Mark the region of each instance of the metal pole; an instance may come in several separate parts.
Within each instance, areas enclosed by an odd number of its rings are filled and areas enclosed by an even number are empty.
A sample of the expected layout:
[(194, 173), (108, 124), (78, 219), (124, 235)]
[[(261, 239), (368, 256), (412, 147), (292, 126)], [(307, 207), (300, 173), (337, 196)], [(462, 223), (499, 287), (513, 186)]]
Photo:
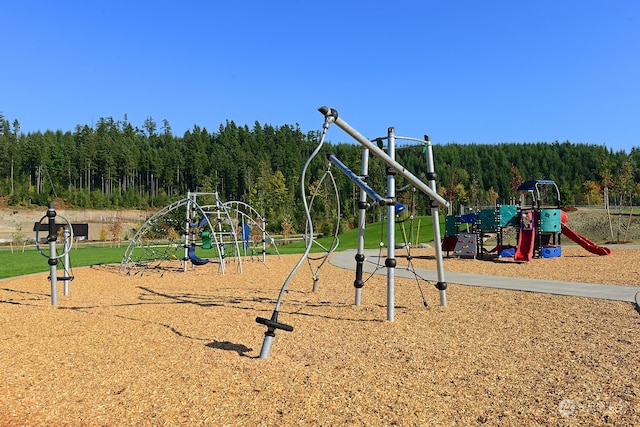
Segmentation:
[[(387, 224), (388, 228), (387, 233), (387, 257), (384, 264), (387, 268), (387, 321), (394, 321), (395, 297), (395, 269), (396, 265), (395, 252), (395, 204), (390, 204), (387, 208)], [(395, 171), (390, 166), (387, 170), (387, 197), (391, 200), (395, 200)], [(395, 131), (393, 127), (388, 127), (388, 153), (391, 160), (395, 162)]]
[(266, 262), (266, 229), (267, 223), (266, 225), (266, 220), (262, 219), (261, 218), (262, 228), (263, 226), (262, 235), (262, 259), (263, 263)]
[[(434, 243), (436, 255), (437, 271), (437, 282), (436, 287), (439, 291), (440, 295), (440, 302), (442, 306), (447, 306), (447, 301), (446, 292), (447, 284), (444, 277), (444, 272), (441, 240), (440, 233), (439, 211), (438, 204), (431, 200), (431, 208), (433, 225)], [(426, 147), (427, 173), (427, 178), (429, 186), (435, 193), (436, 190), (436, 177), (434, 165), (432, 145), (429, 136), (425, 135)]]
[(57, 233), (55, 221), (56, 213), (52, 202), (50, 203), (47, 210), (48, 226), (48, 232), (47, 241), (49, 244), (49, 256), (48, 263), (50, 267), (51, 298), (51, 302), (53, 306), (58, 306), (57, 289), (57, 260), (56, 247)]
[(221, 274), (224, 274), (226, 266), (225, 255), (224, 236), (221, 223), (222, 219), (220, 215), (220, 211), (221, 207), (220, 206), (218, 197), (218, 193), (216, 191), (215, 195), (216, 199), (216, 214), (217, 228), (219, 236), (219, 241), (218, 248), (220, 259), (220, 268)]
[(275, 335), (275, 330), (280, 329), (288, 331), (292, 331), (294, 327), (278, 322), (279, 309), (288, 286), (292, 278), (309, 254), (312, 245), (313, 233), (313, 225), (309, 208), (306, 198), (306, 173), (311, 162), (319, 152), (323, 145), (327, 130), (332, 120), (332, 117), (325, 117), (325, 122), (323, 125), (323, 130), (320, 142), (306, 161), (302, 169), (302, 174), (300, 180), (300, 186), (308, 230), (308, 234), (306, 240), (306, 246), (305, 251), (285, 280), (281, 288), (277, 299), (275, 308), (270, 319), (261, 318), (261, 317), (256, 318), (256, 322), (267, 326), (263, 343), (259, 357), (261, 359), (268, 358)]
[[(363, 276), (363, 267), (365, 259), (364, 250), (364, 236), (366, 221), (367, 197), (367, 193), (360, 187), (360, 191), (358, 207), (359, 211), (358, 216), (358, 231), (357, 252), (355, 257), (356, 265), (356, 277), (354, 282), (355, 292), (355, 306), (361, 306), (362, 290), (364, 285)], [(368, 179), (368, 168), (369, 150), (363, 146), (361, 156), (361, 179), (366, 182)]]
[(186, 272), (188, 267), (189, 253), (188, 255), (189, 249), (189, 240), (190, 228), (191, 206), (191, 194), (189, 190), (187, 193), (186, 211), (185, 228), (185, 242), (184, 246), (183, 267), (183, 271)]
[(70, 295), (69, 294), (70, 270), (70, 265), (69, 252), (71, 248), (72, 242), (67, 246), (67, 242), (70, 238), (71, 234), (69, 230), (65, 227), (63, 234), (63, 242), (64, 240), (63, 247), (64, 253), (63, 260), (64, 276), (63, 289), (64, 287), (63, 294), (66, 296)]

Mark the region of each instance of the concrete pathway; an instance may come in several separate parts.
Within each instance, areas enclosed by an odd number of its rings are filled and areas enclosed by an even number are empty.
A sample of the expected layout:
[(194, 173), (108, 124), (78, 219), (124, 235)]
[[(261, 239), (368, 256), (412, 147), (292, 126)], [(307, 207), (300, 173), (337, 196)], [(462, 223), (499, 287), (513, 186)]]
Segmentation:
[[(485, 287), (550, 294), (593, 298), (637, 303), (640, 295), (640, 286), (623, 286), (546, 280), (485, 275), (453, 272), (448, 272), (445, 265), (445, 281), (450, 284)], [(355, 271), (355, 249), (348, 250), (334, 253), (330, 259), (330, 263), (338, 267)], [(384, 265), (384, 259), (379, 260), (378, 250), (365, 250), (365, 255), (367, 259), (364, 264), (364, 272), (371, 273), (375, 271), (377, 264)], [(420, 277), (433, 282), (437, 281), (437, 274), (436, 270), (421, 269), (417, 268), (416, 272)], [(405, 267), (399, 265), (396, 269), (396, 277), (414, 277), (413, 273)], [(381, 268), (375, 273), (387, 275), (387, 268)]]

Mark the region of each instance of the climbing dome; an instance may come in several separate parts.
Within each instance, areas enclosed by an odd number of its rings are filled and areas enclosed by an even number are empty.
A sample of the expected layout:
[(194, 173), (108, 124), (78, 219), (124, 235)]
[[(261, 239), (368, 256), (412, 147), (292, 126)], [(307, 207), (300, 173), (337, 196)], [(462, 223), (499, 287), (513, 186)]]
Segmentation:
[(264, 261), (267, 243), (275, 247), (275, 241), (266, 233), (266, 220), (245, 202), (222, 202), (216, 193), (188, 192), (187, 197), (163, 208), (151, 216), (137, 231), (129, 243), (120, 264), (120, 272), (137, 273), (153, 269), (170, 269), (187, 271), (189, 264), (196, 266), (207, 264), (211, 261), (217, 262), (220, 273), (224, 273), (229, 262), (235, 263), (237, 272), (242, 272), (242, 258), (258, 256), (257, 246), (261, 245), (262, 260)]

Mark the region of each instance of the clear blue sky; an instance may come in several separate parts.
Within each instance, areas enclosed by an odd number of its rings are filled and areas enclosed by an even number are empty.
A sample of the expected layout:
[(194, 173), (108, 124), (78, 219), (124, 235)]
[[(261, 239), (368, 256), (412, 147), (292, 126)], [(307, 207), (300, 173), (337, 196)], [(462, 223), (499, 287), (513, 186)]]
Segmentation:
[[(321, 129), (322, 117), (316, 109), (324, 104), (337, 109), (343, 119), (367, 137), (385, 136), (388, 126), (394, 126), (398, 135), (418, 137), (429, 134), (435, 143), (552, 142), (556, 140), (595, 144), (629, 152), (632, 147), (640, 147), (640, 0), (441, 1), (312, 1), (308, 0), (258, 1), (35, 1), (4, 1), (0, 29), (2, 43), (0, 111), (10, 122), (18, 118), (23, 132), (54, 130), (73, 131), (77, 124), (94, 124), (101, 117), (125, 118), (139, 128), (150, 115), (160, 126), (166, 118), (177, 136), (196, 125), (215, 131), (228, 119), (243, 124), (299, 125), (304, 132)], [(335, 126), (328, 135), (332, 142), (351, 142), (350, 138)]]

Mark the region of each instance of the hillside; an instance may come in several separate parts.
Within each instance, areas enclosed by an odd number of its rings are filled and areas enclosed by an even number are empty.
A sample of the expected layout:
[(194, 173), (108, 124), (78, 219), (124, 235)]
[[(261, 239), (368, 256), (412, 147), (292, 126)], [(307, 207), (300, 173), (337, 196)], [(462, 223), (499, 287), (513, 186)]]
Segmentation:
[[(56, 210), (57, 214), (65, 217), (73, 224), (88, 224), (89, 240), (96, 241), (101, 240), (101, 234), (106, 232), (104, 236), (106, 240), (112, 240), (113, 236), (110, 232), (111, 225), (117, 222), (122, 223), (122, 233), (120, 237), (124, 239), (132, 236), (131, 229), (144, 222), (154, 211), (132, 210), (102, 210), (80, 209), (72, 210), (62, 209)], [(23, 209), (1, 208), (0, 213), (0, 243), (5, 243), (14, 240), (30, 239), (35, 238), (34, 226), (47, 212), (47, 208), (35, 209)], [(61, 218), (56, 222), (64, 222)], [(46, 217), (42, 223), (47, 223)]]
[[(630, 225), (629, 222), (629, 213), (618, 214), (616, 210), (611, 210), (611, 226), (606, 210), (601, 208), (579, 208), (574, 211), (567, 212), (567, 225), (575, 231), (587, 237), (597, 243), (605, 243), (610, 242), (623, 243), (640, 242), (640, 209), (632, 214)], [(627, 227), (628, 229), (628, 234), (626, 239), (624, 238)], [(613, 240), (611, 234), (613, 229)]]

